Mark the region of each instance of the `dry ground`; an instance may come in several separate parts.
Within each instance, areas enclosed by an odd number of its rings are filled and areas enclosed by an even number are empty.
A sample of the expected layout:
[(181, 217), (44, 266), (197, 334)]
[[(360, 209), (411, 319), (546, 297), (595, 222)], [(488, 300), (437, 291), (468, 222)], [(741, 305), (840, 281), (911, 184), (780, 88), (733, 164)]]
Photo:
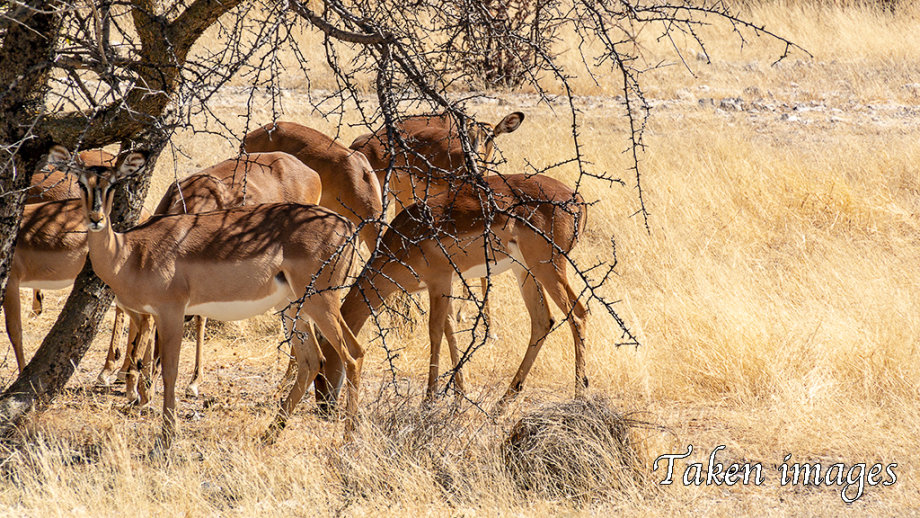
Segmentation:
[[(588, 371), (593, 392), (607, 395), (616, 406), (664, 429), (636, 429), (634, 435), (648, 471), (655, 456), (693, 446), (699, 463), (719, 444), (721, 462), (762, 463), (767, 481), (761, 487), (660, 487), (661, 469), (624, 491), (585, 501), (517, 490), (499, 466), (498, 446), (517, 415), (572, 396), (572, 346), (567, 328), (552, 333), (512, 414), (493, 422), (469, 408), (443, 424), (427, 449), (414, 442), (420, 422), (416, 395), (408, 404), (377, 393), (390, 374), (379, 342), (367, 343), (364, 438), (347, 447), (341, 444), (342, 426), (318, 420), (304, 403), (276, 446), (263, 448), (253, 442), (275, 410), (274, 388), (288, 359), (276, 349), (280, 336), (274, 315), (220, 326), (208, 337), (202, 398), (180, 402), (181, 438), (168, 464), (145, 457), (160, 417), (121, 411), (119, 395), (92, 389), (109, 338), (103, 332), (79, 367), (69, 392), (27, 423), (25, 441), (0, 464), (0, 512), (15, 515), (110, 515), (133, 511), (172, 515), (440, 514), (474, 515), (591, 512), (610, 508), (635, 514), (713, 514), (902, 515), (920, 512), (920, 388), (920, 277), (920, 175), (920, 10), (910, 9), (895, 17), (851, 8), (805, 8), (775, 2), (749, 13), (814, 53), (769, 66), (781, 50), (753, 41), (740, 52), (737, 41), (709, 29), (711, 66), (687, 51), (696, 79), (678, 65), (653, 72), (645, 78), (654, 107), (642, 163), (651, 231), (635, 216), (636, 198), (629, 176), (624, 187), (588, 181), (582, 193), (591, 201), (588, 232), (574, 255), (584, 265), (612, 258), (609, 236), (617, 238), (618, 274), (603, 290), (643, 343), (640, 348), (616, 348), (617, 328), (601, 307), (593, 307), (589, 322)], [(542, 167), (569, 156), (570, 133), (563, 105), (539, 104), (533, 95), (500, 93), (470, 106), (481, 119), (495, 121), (513, 109), (528, 114), (521, 130), (500, 140), (506, 173), (526, 170), (525, 160)], [(502, 278), (494, 294), (498, 340), (479, 351), (466, 369), (474, 400), (490, 405), (501, 393), (521, 358), (529, 324), (511, 278)], [(625, 125), (613, 85), (596, 87), (584, 79), (578, 87), (586, 151), (596, 170), (627, 176)], [(836, 487), (781, 486), (776, 468), (789, 453), (792, 462), (897, 463), (895, 485), (868, 487), (856, 504), (844, 504)], [(179, 136), (175, 143), (185, 155), (160, 160), (150, 208), (172, 178), (232, 156), (233, 144), (218, 137)], [(428, 346), (423, 324), (396, 337), (399, 386), (415, 394), (423, 382)], [(284, 98), (285, 117), (340, 136), (346, 143), (363, 130), (312, 113), (293, 77)], [(49, 293), (46, 314), (26, 322), (26, 354), (38, 345), (67, 293)], [(238, 113), (248, 93), (237, 84), (211, 106), (226, 118)], [(405, 415), (405, 427), (377, 429), (398, 411)], [(572, 183), (576, 172), (565, 166), (547, 173)], [(182, 374), (190, 375), (192, 342), (186, 340)], [(267, 121), (269, 107), (265, 103), (254, 111), (255, 122)], [(9, 353), (1, 374), (9, 381), (15, 364)]]

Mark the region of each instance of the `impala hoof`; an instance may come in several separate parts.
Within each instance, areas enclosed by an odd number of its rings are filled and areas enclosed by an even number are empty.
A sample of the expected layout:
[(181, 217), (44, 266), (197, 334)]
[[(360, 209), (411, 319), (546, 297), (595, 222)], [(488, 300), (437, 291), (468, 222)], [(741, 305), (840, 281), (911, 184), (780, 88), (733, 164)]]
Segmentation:
[(280, 416), (276, 416), (272, 423), (262, 435), (260, 439), (260, 442), (265, 445), (271, 445), (275, 443), (279, 434), (286, 426), (286, 419)]
[(104, 371), (97, 376), (96, 382), (96, 386), (101, 387), (110, 387), (111, 385), (112, 373)]
[(186, 389), (185, 393), (187, 398), (198, 398), (199, 396), (199, 390), (197, 384), (190, 384)]
[(492, 413), (495, 415), (502, 415), (507, 409), (509, 404), (515, 399), (519, 392), (510, 390), (504, 394), (494, 406), (492, 409)]
[(33, 299), (32, 310), (32, 314), (37, 317), (42, 314), (43, 310), (43, 295), (39, 292), (35, 292)]
[(174, 441), (174, 434), (166, 435), (161, 434), (155, 439), (154, 444), (150, 451), (148, 453), (148, 459), (156, 461), (165, 461), (169, 460), (169, 454), (171, 450), (172, 444)]

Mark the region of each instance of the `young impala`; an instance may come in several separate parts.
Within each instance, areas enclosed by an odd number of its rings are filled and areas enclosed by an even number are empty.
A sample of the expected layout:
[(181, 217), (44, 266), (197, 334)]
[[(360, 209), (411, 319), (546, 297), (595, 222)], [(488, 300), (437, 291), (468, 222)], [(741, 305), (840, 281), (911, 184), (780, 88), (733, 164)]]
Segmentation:
[[(393, 169), (387, 187), (387, 194), (396, 200), (396, 212), (415, 203), (458, 187), (464, 183), (467, 170), (459, 132), (459, 126), (454, 116), (445, 111), (439, 114), (421, 115), (407, 117), (398, 122), (395, 129), (407, 149), (400, 149), (398, 140), (394, 139), (393, 145), (396, 155), (390, 155), (390, 140), (384, 127), (371, 134), (361, 136), (354, 140), (350, 147), (364, 154), (377, 174), (381, 187), (385, 184), (388, 167), (392, 161)], [(480, 158), (480, 174), (490, 174), (486, 166), (491, 159), (494, 149), (494, 139), (499, 135), (514, 132), (519, 128), (525, 117), (522, 112), (512, 112), (494, 125), (486, 123), (471, 121), (467, 128), (472, 150)], [(488, 300), (483, 301), (482, 313), (487, 325), (489, 317)], [(483, 296), (487, 294), (487, 281), (483, 278), (480, 282)]]

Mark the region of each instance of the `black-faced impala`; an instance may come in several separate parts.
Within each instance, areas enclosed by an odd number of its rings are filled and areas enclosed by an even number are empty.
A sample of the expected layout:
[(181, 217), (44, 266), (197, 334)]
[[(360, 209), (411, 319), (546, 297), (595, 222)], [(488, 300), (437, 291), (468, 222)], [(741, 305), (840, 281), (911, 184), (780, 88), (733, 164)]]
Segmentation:
[[(298, 366), (297, 380), (262, 439), (273, 442), (325, 360), (307, 321), (312, 321), (330, 342), (338, 361), (345, 364), (348, 396), (346, 434), (355, 427), (363, 350), (340, 314), (339, 293), (347, 283), (354, 256), (354, 225), (339, 215), (319, 206), (282, 203), (193, 214), (155, 216), (144, 224), (123, 233), (114, 233), (109, 220), (115, 183), (144, 169), (146, 157), (138, 152), (129, 153), (114, 167), (86, 167), (72, 159), (67, 149), (56, 145), (51, 151), (51, 160), (77, 176), (81, 187), (89, 253), (95, 272), (115, 293), (118, 304), (130, 311), (154, 316), (162, 364), (163, 393), (163, 442), (168, 448), (176, 432), (175, 391), (184, 315), (199, 315), (222, 320), (235, 320), (252, 317), (272, 308), (285, 307), (286, 321), (295, 322), (291, 340)], [(303, 297), (303, 305), (288, 304)]]

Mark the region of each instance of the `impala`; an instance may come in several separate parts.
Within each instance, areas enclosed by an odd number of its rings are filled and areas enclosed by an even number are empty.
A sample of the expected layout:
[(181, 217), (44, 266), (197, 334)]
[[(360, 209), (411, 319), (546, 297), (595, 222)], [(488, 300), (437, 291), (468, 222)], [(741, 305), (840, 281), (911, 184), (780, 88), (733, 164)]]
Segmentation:
[[(32, 179), (25, 203), (28, 204), (79, 198), (79, 189), (76, 184), (76, 180), (62, 171), (52, 169), (46, 172), (42, 171), (35, 174)], [(84, 163), (92, 165), (110, 165), (114, 163), (115, 157), (106, 151), (99, 149), (80, 151), (80, 156)], [(35, 315), (41, 315), (43, 299), (40, 289), (36, 288), (33, 292), (32, 310)]]
[[(76, 199), (80, 197), (80, 190), (76, 183), (76, 179), (57, 168), (50, 168), (34, 174), (28, 191), (26, 200), (27, 204), (70, 199)], [(88, 166), (112, 166), (115, 162), (115, 156), (101, 149), (84, 150), (79, 153), (80, 159)]]
[(22, 327), (19, 288), (46, 289), (62, 289), (72, 285), (85, 263), (87, 252), (85, 227), (83, 223), (82, 206), (79, 198), (25, 205), (13, 257), (3, 306), (7, 334), (12, 345), (20, 374), (25, 365), (22, 340)]
[[(329, 340), (339, 362), (344, 362), (348, 387), (346, 434), (354, 429), (363, 350), (343, 320), (339, 307), (338, 292), (344, 287), (355, 256), (353, 224), (323, 207), (294, 204), (269, 204), (197, 214), (160, 215), (124, 233), (114, 233), (109, 220), (115, 183), (142, 170), (147, 158), (139, 152), (128, 153), (117, 167), (85, 167), (60, 145), (51, 149), (51, 159), (77, 175), (81, 187), (89, 256), (97, 275), (113, 289), (118, 303), (130, 311), (152, 315), (156, 325), (163, 380), (163, 445), (169, 447), (176, 432), (175, 391), (184, 315), (199, 315), (226, 320), (246, 319), (274, 307), (284, 307), (287, 320), (293, 323), (292, 344), (298, 366), (297, 380), (262, 439), (272, 442), (325, 361), (307, 322), (297, 315), (305, 314)], [(303, 305), (289, 304), (302, 298)]]
[(359, 227), (359, 236), (372, 252), (377, 236), (377, 226), (372, 222), (380, 217), (382, 210), (382, 197), (380, 185), (365, 156), (349, 149), (320, 132), (302, 125), (290, 122), (279, 121), (254, 130), (245, 136), (241, 148), (248, 153), (278, 151), (289, 153), (317, 172), (322, 182), (322, 198), (318, 204), (340, 214)]
[[(289, 202), (305, 204), (317, 204), (321, 198), (322, 190), (321, 180), (316, 172), (291, 155), (281, 152), (257, 153), (229, 159), (172, 183), (154, 211), (155, 215), (195, 213), (275, 202)], [(196, 315), (196, 345), (194, 374), (186, 390), (187, 395), (197, 397), (202, 368), (201, 359), (206, 317)], [(126, 394), (129, 400), (137, 400), (137, 362), (141, 350), (128, 350), (121, 371), (129, 373), (126, 377)], [(99, 377), (101, 383), (107, 385), (115, 369), (116, 350), (110, 347), (103, 370)]]
[[(23, 214), (11, 265), (7, 289), (3, 302), (6, 331), (13, 348), (20, 374), (25, 366), (23, 347), (20, 287), (34, 289), (33, 310), (37, 314), (41, 313), (41, 302), (40, 289), (63, 289), (71, 286), (84, 265), (87, 253), (86, 234), (80, 199), (80, 191), (73, 179), (60, 170), (54, 169), (35, 175)], [(115, 157), (101, 150), (90, 150), (80, 153), (80, 160), (95, 166), (112, 166)], [(121, 309), (116, 306), (115, 325), (110, 344), (110, 354), (123, 333), (124, 315)], [(133, 322), (128, 342), (134, 342), (137, 338), (138, 327)], [(146, 219), (147, 215), (142, 211), (141, 219)]]
[[(465, 176), (466, 165), (457, 122), (451, 114), (446, 111), (440, 114), (410, 116), (399, 122), (395, 128), (408, 149), (400, 150), (398, 141), (392, 144), (398, 152), (393, 158), (389, 152), (389, 141), (386, 127), (357, 138), (350, 147), (361, 152), (367, 157), (377, 174), (380, 186), (387, 185), (387, 191), (397, 200), (397, 211), (410, 205), (459, 186), (458, 177)], [(494, 138), (501, 134), (513, 132), (519, 128), (525, 117), (522, 112), (513, 112), (494, 125), (473, 121), (467, 126), (472, 150), (480, 158), (480, 171), (484, 174), (488, 173), (487, 165), (494, 151)], [(483, 317), (488, 326), (489, 311), (486, 299), (482, 308)], [(386, 184), (385, 179), (392, 157), (393, 173)], [(487, 281), (483, 278), (480, 282), (484, 298), (487, 292)]]
[[(388, 184), (388, 193), (398, 201), (398, 210), (441, 193), (457, 185), (453, 180), (467, 170), (457, 123), (451, 114), (444, 112), (440, 114), (411, 116), (406, 118), (396, 125), (396, 130), (409, 149), (401, 150), (397, 142), (393, 143), (397, 153), (393, 158), (394, 168)], [(478, 155), (483, 165), (490, 160), (494, 150), (494, 138), (501, 134), (516, 131), (524, 119), (524, 113), (512, 112), (495, 125), (472, 121), (468, 126), (468, 132), (473, 152)], [(360, 136), (349, 147), (364, 154), (377, 174), (379, 183), (383, 186), (391, 159), (386, 127), (371, 134)], [(486, 173), (486, 168), (482, 166), (481, 171)]]
[[(427, 395), (432, 398), (436, 386), (441, 340), (445, 336), (455, 367), (459, 359), (451, 316), (452, 286), (459, 276), (482, 276), (486, 274), (486, 253), (489, 273), (494, 275), (510, 269), (514, 272), (531, 321), (531, 333), (525, 356), (507, 391), (499, 402), (500, 409), (519, 392), (547, 334), (554, 325), (547, 303), (552, 299), (568, 320), (574, 340), (575, 358), (575, 395), (582, 398), (589, 382), (585, 374), (585, 339), (586, 309), (569, 284), (566, 275), (568, 255), (585, 226), (586, 208), (581, 197), (559, 181), (545, 176), (497, 175), (486, 178), (486, 189), (468, 185), (408, 207), (395, 218), (381, 240), (377, 256), (368, 263), (344, 300), (341, 314), (356, 335), (371, 314), (375, 312), (389, 295), (400, 291), (416, 292), (427, 289), (430, 301), (429, 334), (431, 350)], [(336, 382), (341, 379), (341, 367), (330, 361), (324, 371), (330, 385), (316, 388), (325, 392), (320, 399), (334, 403)], [(457, 388), (463, 391), (463, 380), (455, 370)]]

